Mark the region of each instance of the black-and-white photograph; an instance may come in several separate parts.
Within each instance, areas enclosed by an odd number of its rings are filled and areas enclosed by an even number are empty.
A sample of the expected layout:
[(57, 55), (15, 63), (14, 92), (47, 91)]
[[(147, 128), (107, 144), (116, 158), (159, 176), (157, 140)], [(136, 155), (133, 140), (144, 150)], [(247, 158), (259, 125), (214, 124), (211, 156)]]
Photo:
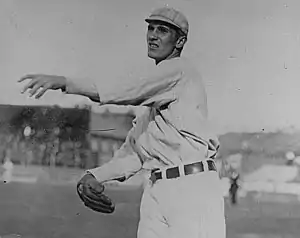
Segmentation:
[(300, 2), (294, 0), (67, 0), (0, 0), (0, 214), (0, 238), (300, 238), (300, 115), (297, 104), (300, 100)]

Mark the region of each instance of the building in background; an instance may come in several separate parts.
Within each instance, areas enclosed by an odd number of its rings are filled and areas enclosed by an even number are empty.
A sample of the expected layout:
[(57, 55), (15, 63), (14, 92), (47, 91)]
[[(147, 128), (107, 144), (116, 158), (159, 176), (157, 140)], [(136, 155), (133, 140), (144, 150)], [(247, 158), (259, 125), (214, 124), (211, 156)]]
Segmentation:
[(4, 150), (9, 147), (12, 151), (12, 161), (17, 164), (24, 164), (22, 165), (33, 164), (47, 166), (51, 165), (56, 166), (63, 166), (72, 167), (77, 166), (82, 167), (86, 152), (89, 148), (89, 143), (87, 139), (89, 133), (90, 111), (90, 107), (78, 108), (63, 108), (56, 106), (30, 106), (8, 105), (0, 105), (0, 127), (1, 153), (1, 160), (3, 160)]
[[(101, 165), (109, 161), (113, 157), (114, 153), (124, 142), (126, 138), (128, 132), (132, 127), (132, 121), (135, 116), (133, 112), (129, 112), (125, 114), (121, 113), (110, 113), (108, 110), (103, 113), (98, 113), (91, 111), (90, 119), (89, 136), (90, 146), (94, 159), (95, 157), (96, 162), (95, 166)], [(86, 167), (92, 167), (90, 165)]]
[(128, 132), (132, 126), (132, 121), (135, 117), (134, 112), (129, 110), (125, 113), (115, 113), (107, 111), (97, 113), (88, 106), (71, 108), (62, 108), (58, 106), (31, 106), (9, 105), (0, 105), (0, 153), (2, 164), (3, 162), (6, 148), (10, 148), (12, 152), (12, 161), (17, 164), (29, 165), (33, 164), (47, 166), (76, 167), (89, 168), (97, 166), (107, 162), (112, 158), (114, 153), (124, 142)]

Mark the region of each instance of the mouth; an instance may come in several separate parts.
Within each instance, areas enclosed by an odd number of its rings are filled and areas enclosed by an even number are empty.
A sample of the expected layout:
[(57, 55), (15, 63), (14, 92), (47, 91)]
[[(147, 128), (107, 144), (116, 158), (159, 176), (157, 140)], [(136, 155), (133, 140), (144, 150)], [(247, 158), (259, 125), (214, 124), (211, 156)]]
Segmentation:
[(148, 43), (149, 48), (154, 49), (160, 48), (159, 47), (159, 45), (155, 43), (151, 42)]

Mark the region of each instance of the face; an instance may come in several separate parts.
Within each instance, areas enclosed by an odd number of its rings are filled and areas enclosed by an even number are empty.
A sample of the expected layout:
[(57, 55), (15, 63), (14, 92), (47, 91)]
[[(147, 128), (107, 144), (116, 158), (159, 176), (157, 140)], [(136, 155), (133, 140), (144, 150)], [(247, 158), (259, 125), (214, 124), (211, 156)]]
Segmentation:
[(165, 24), (161, 22), (151, 22), (148, 26), (147, 36), (148, 52), (148, 56), (156, 61), (157, 63), (163, 60), (168, 58), (174, 51), (177, 45), (178, 39), (175, 29), (172, 28), (166, 24)]

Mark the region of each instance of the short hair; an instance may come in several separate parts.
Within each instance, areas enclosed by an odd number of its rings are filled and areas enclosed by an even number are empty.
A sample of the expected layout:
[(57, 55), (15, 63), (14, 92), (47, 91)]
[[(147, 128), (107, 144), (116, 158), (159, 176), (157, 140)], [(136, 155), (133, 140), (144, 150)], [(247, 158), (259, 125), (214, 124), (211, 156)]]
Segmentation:
[(186, 34), (181, 31), (181, 30), (177, 28), (176, 30), (175, 28), (176, 36), (177, 38), (182, 37), (186, 37), (187, 38)]

